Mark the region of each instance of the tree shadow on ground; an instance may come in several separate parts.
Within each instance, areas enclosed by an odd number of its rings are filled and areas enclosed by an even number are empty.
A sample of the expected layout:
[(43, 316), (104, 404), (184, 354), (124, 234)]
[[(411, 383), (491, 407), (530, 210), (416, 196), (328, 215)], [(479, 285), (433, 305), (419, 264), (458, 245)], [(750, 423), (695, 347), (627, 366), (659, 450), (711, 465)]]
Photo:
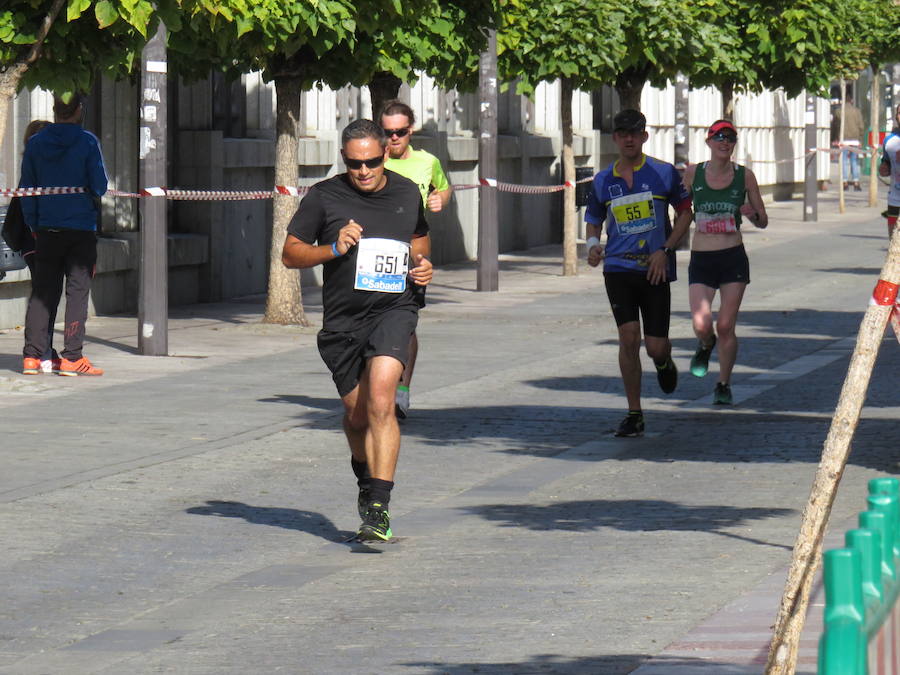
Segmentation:
[(580, 657), (571, 657), (555, 654), (539, 654), (522, 661), (510, 662), (469, 662), (453, 663), (429, 661), (407, 662), (399, 665), (422, 670), (431, 675), (506, 675), (512, 673), (519, 675), (553, 674), (562, 675), (626, 675), (653, 658), (654, 666), (660, 665), (660, 672), (670, 672), (682, 675), (692, 674), (727, 675), (757, 675), (762, 666), (737, 665), (706, 659), (683, 657), (652, 656), (639, 654), (616, 654)]
[(335, 542), (343, 541), (354, 533), (337, 529), (332, 521), (320, 513), (289, 508), (253, 506), (239, 502), (211, 500), (206, 502), (206, 506), (198, 506), (185, 509), (188, 514), (242, 519), (249, 523), (277, 527), (304, 532)]
[(462, 510), (496, 523), (501, 527), (524, 528), (535, 531), (557, 530), (579, 532), (588, 532), (606, 528), (630, 532), (674, 531), (706, 532), (753, 543), (791, 550), (790, 546), (774, 544), (724, 530), (769, 518), (779, 518), (795, 513), (792, 509), (760, 507), (737, 507), (725, 505), (689, 505), (663, 500), (607, 500), (597, 499), (560, 502), (543, 505), (533, 504), (493, 504), (462, 507)]

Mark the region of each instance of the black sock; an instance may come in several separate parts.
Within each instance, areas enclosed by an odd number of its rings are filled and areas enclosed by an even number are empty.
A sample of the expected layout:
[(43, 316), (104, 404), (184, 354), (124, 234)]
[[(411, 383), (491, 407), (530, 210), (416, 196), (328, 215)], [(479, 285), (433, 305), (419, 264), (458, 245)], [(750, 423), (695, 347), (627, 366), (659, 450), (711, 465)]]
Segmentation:
[(362, 489), (367, 488), (371, 479), (367, 463), (365, 462), (359, 462), (351, 456), (351, 466), (354, 473), (357, 478), (358, 487)]
[(380, 503), (387, 508), (389, 503), (392, 489), (395, 484), (391, 481), (387, 481), (375, 478), (369, 478), (369, 485), (370, 502)]

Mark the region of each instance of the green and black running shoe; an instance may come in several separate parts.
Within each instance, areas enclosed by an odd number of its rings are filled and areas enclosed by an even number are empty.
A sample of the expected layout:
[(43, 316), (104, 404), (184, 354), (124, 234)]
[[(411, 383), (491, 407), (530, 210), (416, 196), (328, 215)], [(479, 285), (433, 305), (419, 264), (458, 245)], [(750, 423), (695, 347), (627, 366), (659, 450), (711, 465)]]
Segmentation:
[(357, 533), (357, 539), (364, 541), (387, 541), (393, 536), (390, 526), (390, 516), (386, 507), (380, 503), (376, 502), (369, 503), (361, 525)]
[(357, 503), (359, 518), (364, 521), (368, 507), (369, 501), (369, 490), (364, 487), (360, 487), (359, 490)]
[(712, 352), (717, 340), (715, 335), (713, 335), (711, 344), (707, 347), (700, 342), (696, 351), (691, 360), (690, 367), (690, 372), (697, 377), (703, 377), (707, 374), (709, 361)]
[(638, 411), (630, 411), (620, 424), (615, 434), (616, 437), (638, 437), (643, 435), (645, 426), (642, 412)]
[(731, 388), (728, 384), (720, 382), (716, 384), (713, 397), (713, 403), (719, 405), (732, 405), (733, 401)]
[(678, 380), (678, 370), (670, 355), (662, 366), (656, 365), (658, 382), (662, 391), (667, 394), (671, 393), (676, 389)]

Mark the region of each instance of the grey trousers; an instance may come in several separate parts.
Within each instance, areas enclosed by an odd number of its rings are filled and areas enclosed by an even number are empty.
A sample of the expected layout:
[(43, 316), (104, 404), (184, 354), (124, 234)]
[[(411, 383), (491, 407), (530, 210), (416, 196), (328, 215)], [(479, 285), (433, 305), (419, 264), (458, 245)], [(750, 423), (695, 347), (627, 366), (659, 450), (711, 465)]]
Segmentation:
[(40, 359), (46, 352), (49, 345), (48, 323), (51, 313), (55, 313), (61, 297), (64, 281), (66, 297), (64, 348), (60, 353), (62, 357), (74, 362), (81, 358), (84, 339), (90, 289), (97, 258), (97, 240), (95, 232), (75, 230), (39, 230), (37, 234), (35, 255), (35, 268), (25, 324), (25, 345), (23, 351), (23, 356)]

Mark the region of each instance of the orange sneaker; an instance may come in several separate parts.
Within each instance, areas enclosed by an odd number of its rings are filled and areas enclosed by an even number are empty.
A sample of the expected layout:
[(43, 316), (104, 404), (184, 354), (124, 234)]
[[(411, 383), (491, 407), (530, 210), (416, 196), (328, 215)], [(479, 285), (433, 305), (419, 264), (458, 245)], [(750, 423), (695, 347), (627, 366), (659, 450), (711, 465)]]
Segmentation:
[(23, 363), (23, 374), (28, 375), (36, 375), (42, 373), (41, 363), (40, 359), (25, 357)]
[(94, 367), (86, 357), (82, 357), (76, 361), (71, 361), (65, 358), (61, 358), (58, 374), (62, 376), (77, 376), (81, 375), (98, 376), (103, 375), (104, 371), (100, 368)]

